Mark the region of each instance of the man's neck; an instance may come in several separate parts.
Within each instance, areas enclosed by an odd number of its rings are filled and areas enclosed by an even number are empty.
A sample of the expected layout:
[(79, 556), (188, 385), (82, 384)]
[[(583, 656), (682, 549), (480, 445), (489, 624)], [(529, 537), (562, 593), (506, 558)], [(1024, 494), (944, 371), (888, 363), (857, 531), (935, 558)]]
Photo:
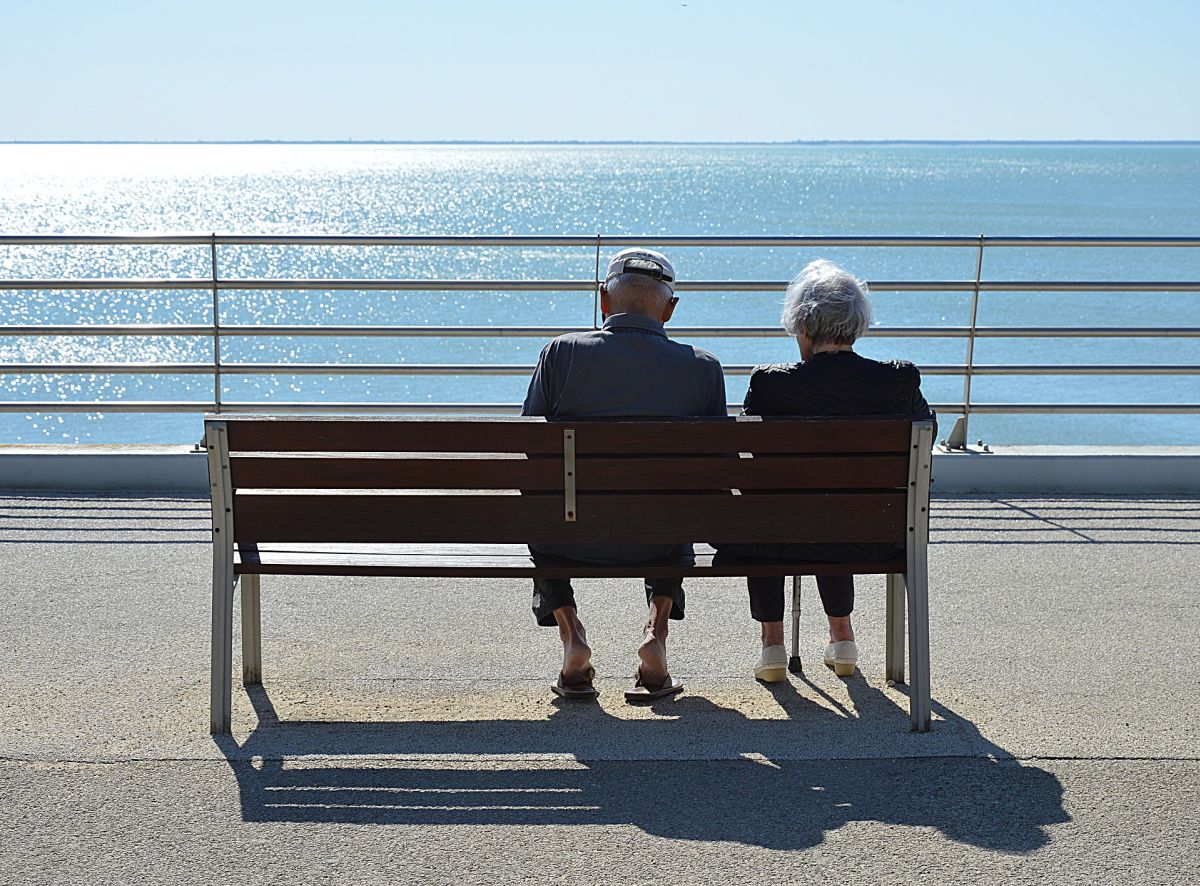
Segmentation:
[(639, 311), (616, 311), (611, 314), (607, 314), (603, 317), (605, 321), (617, 316), (635, 317), (652, 322), (659, 325), (663, 325), (664, 321), (660, 317), (656, 317)]
[(611, 313), (606, 313), (605, 318), (611, 317), (615, 317), (621, 313), (627, 317), (640, 317), (656, 323), (663, 323), (661, 316), (657, 317), (643, 311), (614, 311)]

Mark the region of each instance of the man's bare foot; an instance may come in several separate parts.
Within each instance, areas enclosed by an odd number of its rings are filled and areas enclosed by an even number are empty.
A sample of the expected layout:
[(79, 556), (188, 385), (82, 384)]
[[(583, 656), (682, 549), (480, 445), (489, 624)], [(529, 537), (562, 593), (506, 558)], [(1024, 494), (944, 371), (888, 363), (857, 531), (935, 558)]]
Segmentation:
[(656, 686), (661, 684), (668, 675), (665, 644), (648, 631), (637, 651), (640, 661), (638, 672), (646, 684)]
[(576, 639), (564, 643), (564, 650), (562, 670), (565, 679), (569, 681), (586, 676), (591, 667), (591, 650), (581, 629)]
[(586, 640), (586, 632), (573, 607), (564, 607), (554, 612), (563, 646), (563, 657), (562, 674), (565, 682), (576, 682), (589, 679), (590, 675), (592, 651)]
[(638, 672), (645, 684), (657, 686), (664, 682), (668, 674), (666, 655), (666, 640), (668, 632), (668, 623), (672, 600), (666, 597), (653, 597), (648, 619), (644, 629), (643, 639), (637, 650), (640, 662)]

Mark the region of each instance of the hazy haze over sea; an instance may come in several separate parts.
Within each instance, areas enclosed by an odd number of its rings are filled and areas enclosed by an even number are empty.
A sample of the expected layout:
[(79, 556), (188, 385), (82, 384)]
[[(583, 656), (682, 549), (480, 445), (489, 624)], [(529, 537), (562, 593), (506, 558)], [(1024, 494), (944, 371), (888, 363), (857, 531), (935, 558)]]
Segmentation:
[[(681, 235), (972, 235), (1200, 236), (1200, 145), (1112, 144), (462, 145), (104, 145), (0, 145), (0, 232), (6, 233), (573, 234)], [(594, 308), (591, 293), (339, 292), (223, 293), (222, 322), (418, 325), (591, 325)], [(591, 248), (221, 248), (221, 277), (591, 278), (596, 258)], [(788, 279), (814, 257), (833, 258), (863, 278), (879, 280), (973, 278), (975, 255), (971, 249), (671, 249), (681, 279)], [(222, 359), (229, 362), (533, 363), (544, 341), (530, 338), (267, 338), (224, 338)], [(346, 377), (270, 375), (225, 377), (228, 401), (520, 402), (527, 379), (520, 377)], [(980, 325), (1200, 326), (1199, 293), (984, 293)], [(1200, 280), (1200, 249), (988, 249), (984, 280)], [(0, 290), (6, 323), (211, 323), (211, 292), (44, 291)], [(209, 277), (208, 247), (0, 247), (0, 277)], [(1199, 443), (1200, 418), (1190, 416), (975, 416), (971, 434), (998, 443)], [(1033, 377), (976, 377), (975, 402), (1199, 402), (1199, 377)], [(200, 415), (34, 414), (0, 414), (0, 442), (193, 442), (200, 437)], [(979, 340), (977, 363), (1200, 363), (1198, 339)], [(206, 361), (212, 359), (209, 340), (183, 337), (73, 338), (0, 336), (0, 362)], [(210, 376), (3, 376), (4, 401), (211, 399)], [(683, 293), (673, 326), (776, 324), (781, 293)], [(873, 300), (880, 325), (967, 325), (970, 293), (877, 293)], [(867, 338), (859, 349), (874, 357), (904, 357), (920, 364), (961, 363), (965, 340)], [(695, 340), (730, 365), (795, 360), (795, 344), (780, 338)], [(961, 399), (961, 378), (927, 375), (924, 386), (931, 402)], [(747, 379), (728, 377), (729, 400), (740, 402)]]

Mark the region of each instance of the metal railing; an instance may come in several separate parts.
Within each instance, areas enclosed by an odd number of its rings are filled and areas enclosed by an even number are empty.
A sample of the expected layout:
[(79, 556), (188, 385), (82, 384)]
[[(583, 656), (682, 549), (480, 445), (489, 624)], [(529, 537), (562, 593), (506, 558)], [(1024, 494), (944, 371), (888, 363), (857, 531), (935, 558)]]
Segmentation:
[[(0, 401), (0, 412), (358, 412), (503, 413), (518, 410), (515, 404), (452, 403), (232, 402), (224, 397), (223, 377), (254, 375), (529, 376), (531, 365), (424, 363), (225, 363), (220, 352), (223, 338), (264, 336), (496, 338), (512, 337), (544, 339), (590, 327), (548, 326), (225, 325), (222, 321), (222, 293), (233, 291), (489, 291), (592, 292), (596, 318), (602, 249), (647, 244), (665, 247), (949, 247), (974, 250), (975, 274), (970, 280), (869, 280), (873, 292), (959, 292), (971, 294), (970, 321), (967, 326), (871, 327), (870, 337), (966, 339), (966, 361), (954, 364), (920, 365), (923, 375), (963, 376), (962, 400), (932, 404), (938, 411), (962, 416), (951, 435), (951, 446), (963, 447), (971, 414), (1200, 414), (1200, 404), (979, 403), (972, 399), (972, 381), (976, 376), (1200, 375), (1200, 365), (1030, 364), (976, 364), (975, 343), (980, 338), (1200, 338), (1200, 327), (1007, 327), (978, 325), (980, 296), (989, 292), (1200, 292), (1200, 281), (1091, 280), (1079, 281), (984, 280), (983, 263), (986, 248), (1200, 248), (1200, 237), (1033, 237), (623, 236), (601, 235), (495, 236), (174, 235), (0, 235), (0, 246), (206, 246), (210, 274), (204, 277), (0, 279), (0, 290), (64, 291), (68, 290), (211, 291), (210, 324), (0, 324), (0, 336), (180, 336), (212, 339), (210, 362), (30, 362), (0, 363), (0, 374), (133, 374), (212, 375), (213, 400), (129, 401)], [(221, 246), (293, 247), (571, 247), (595, 250), (594, 274), (566, 279), (351, 279), (226, 277), (219, 275)], [(781, 292), (786, 280), (681, 280), (676, 289), (693, 292)], [(778, 327), (672, 327), (672, 334), (681, 338), (772, 337), (782, 334)], [(727, 375), (748, 375), (753, 365), (725, 365)]]

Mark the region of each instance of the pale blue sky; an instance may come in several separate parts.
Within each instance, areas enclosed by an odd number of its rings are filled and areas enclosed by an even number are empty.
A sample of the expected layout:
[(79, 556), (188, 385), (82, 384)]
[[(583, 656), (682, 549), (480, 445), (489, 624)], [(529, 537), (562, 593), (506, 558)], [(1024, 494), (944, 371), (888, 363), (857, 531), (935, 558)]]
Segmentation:
[(777, 140), (810, 139), (1200, 139), (1199, 5), (1188, 0), (943, 2), (785, 2), (781, 0), (627, 0), (487, 3), (464, 0), (421, 2), (274, 0), (156, 0), (0, 0), (0, 79), (7, 85), (0, 108), (0, 139), (386, 139)]

